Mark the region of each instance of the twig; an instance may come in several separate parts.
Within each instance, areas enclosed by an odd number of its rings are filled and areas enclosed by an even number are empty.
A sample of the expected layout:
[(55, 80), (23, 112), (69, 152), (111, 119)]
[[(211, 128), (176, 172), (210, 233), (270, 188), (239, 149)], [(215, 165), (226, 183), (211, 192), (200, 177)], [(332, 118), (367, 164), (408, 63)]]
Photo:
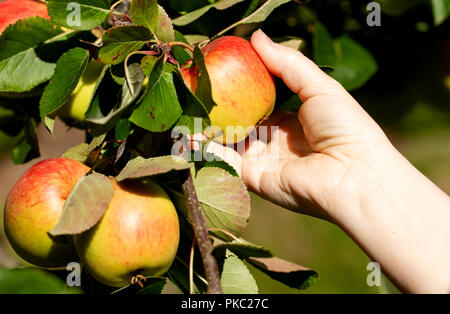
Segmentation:
[(200, 205), (195, 189), (191, 171), (187, 170), (187, 177), (183, 181), (183, 189), (188, 209), (190, 219), (201, 255), (205, 272), (206, 278), (208, 282), (208, 289), (207, 293), (212, 294), (222, 294), (223, 292), (220, 283), (220, 278), (217, 263), (212, 254), (213, 250), (213, 246), (208, 234), (206, 222), (201, 212)]
[(190, 294), (193, 294), (194, 292), (194, 281), (193, 277), (194, 259), (195, 240), (195, 235), (192, 240), (191, 250), (190, 253), (189, 272), (189, 278)]

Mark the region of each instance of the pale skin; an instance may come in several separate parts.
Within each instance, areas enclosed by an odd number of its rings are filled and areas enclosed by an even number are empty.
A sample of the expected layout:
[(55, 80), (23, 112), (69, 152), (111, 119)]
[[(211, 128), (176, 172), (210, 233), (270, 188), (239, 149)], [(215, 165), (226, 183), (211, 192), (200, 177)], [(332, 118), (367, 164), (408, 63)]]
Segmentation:
[(280, 78), (304, 102), (297, 115), (282, 111), (276, 112), (263, 124), (279, 126), (278, 140), (265, 144), (260, 141), (252, 141), (239, 163), (242, 178), (250, 189), (270, 201), (297, 212), (325, 219), (336, 224), (351, 236), (369, 256), (371, 260), (380, 264), (382, 270), (402, 291), (412, 293), (450, 293), (450, 198), (409, 163), (395, 148), (378, 125), (340, 84), (322, 71), (310, 60), (298, 51), (274, 43), (260, 30), (252, 34), (251, 43), (271, 73)]

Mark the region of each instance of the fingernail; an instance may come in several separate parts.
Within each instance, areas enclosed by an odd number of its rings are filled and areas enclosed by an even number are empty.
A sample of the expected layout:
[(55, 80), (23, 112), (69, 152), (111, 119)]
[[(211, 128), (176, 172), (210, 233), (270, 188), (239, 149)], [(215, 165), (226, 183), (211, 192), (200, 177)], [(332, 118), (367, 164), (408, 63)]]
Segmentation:
[(258, 29), (257, 32), (261, 34), (261, 39), (267, 42), (268, 43), (272, 43), (272, 40), (260, 29)]

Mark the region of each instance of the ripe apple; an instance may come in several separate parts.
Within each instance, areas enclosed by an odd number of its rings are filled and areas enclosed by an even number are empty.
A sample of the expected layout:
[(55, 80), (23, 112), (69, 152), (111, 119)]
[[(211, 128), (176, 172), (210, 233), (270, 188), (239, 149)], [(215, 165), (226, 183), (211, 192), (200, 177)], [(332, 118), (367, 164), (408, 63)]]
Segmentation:
[(99, 62), (94, 59), (92, 59), (88, 64), (68, 102), (61, 108), (58, 114), (64, 117), (71, 118), (79, 121), (83, 121), (91, 103), (96, 91), (97, 85), (97, 81), (103, 70), (105, 65)]
[(79, 235), (75, 236), (74, 240), (76, 249), (86, 268), (95, 279), (108, 286), (119, 287), (129, 284), (132, 278), (137, 275), (150, 276), (159, 276), (166, 272), (176, 255), (180, 235), (178, 218), (175, 207), (166, 193), (161, 187), (151, 181), (143, 182), (139, 181), (119, 183), (112, 179), (114, 193), (111, 203), (99, 223), (93, 228)]
[(10, 25), (14, 24), (19, 20), (37, 16), (45, 18), (50, 19), (48, 14), (46, 5), (42, 2), (30, 0), (5, 0), (0, 2), (0, 34)]
[(25, 260), (36, 265), (49, 268), (66, 266), (68, 262), (78, 261), (71, 237), (66, 243), (56, 242), (47, 234), (56, 224), (61, 216), (65, 201), (78, 181), (88, 172), (89, 168), (80, 162), (64, 158), (55, 158), (42, 161), (31, 167), (14, 185), (7, 198), (4, 213), (4, 227), (7, 238), (17, 254)]
[[(211, 42), (203, 49), (206, 67), (210, 78), (212, 90), (212, 97), (217, 105), (210, 112), (211, 125), (220, 128), (224, 136), (216, 136), (215, 140), (225, 143), (234, 143), (244, 140), (248, 135), (248, 131), (271, 113), (275, 103), (276, 92), (273, 78), (256, 52), (247, 40), (233, 36), (224, 36)], [(182, 75), (188, 87), (194, 93), (197, 87), (197, 66), (191, 66), (192, 59), (182, 66)]]

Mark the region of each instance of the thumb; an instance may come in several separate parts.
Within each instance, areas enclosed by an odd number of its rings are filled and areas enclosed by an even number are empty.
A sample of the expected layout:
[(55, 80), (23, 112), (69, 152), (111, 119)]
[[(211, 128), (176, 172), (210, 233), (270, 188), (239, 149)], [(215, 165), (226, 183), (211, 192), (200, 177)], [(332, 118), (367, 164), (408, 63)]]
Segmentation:
[(274, 43), (262, 30), (256, 30), (251, 37), (251, 44), (267, 67), (271, 73), (278, 77), (280, 77), (289, 88), (300, 97), (300, 99), (304, 102), (309, 98), (325, 93), (329, 95), (348, 95), (344, 88), (335, 80), (322, 71), (315, 63), (303, 55), (300, 51)]

